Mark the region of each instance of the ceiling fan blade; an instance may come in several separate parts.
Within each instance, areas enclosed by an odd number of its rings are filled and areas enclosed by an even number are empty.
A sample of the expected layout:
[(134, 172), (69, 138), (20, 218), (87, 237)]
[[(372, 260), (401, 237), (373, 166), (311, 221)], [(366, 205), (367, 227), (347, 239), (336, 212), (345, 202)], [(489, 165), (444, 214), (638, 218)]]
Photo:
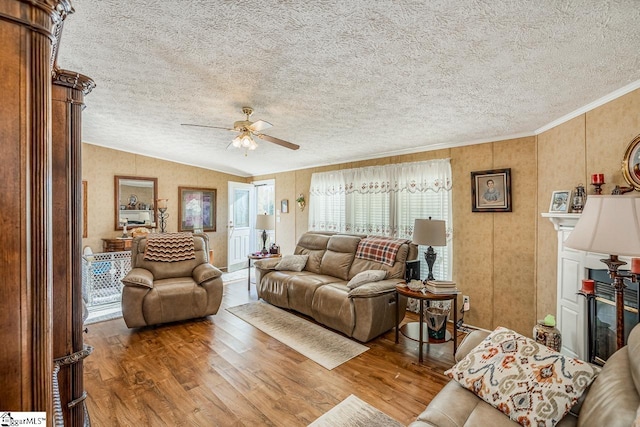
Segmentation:
[(257, 134), (255, 135), (259, 138), (290, 149), (292, 150), (296, 150), (300, 148), (300, 146), (283, 140), (278, 138), (263, 134)]
[(254, 122), (249, 126), (248, 125), (248, 129), (253, 132), (259, 132), (269, 128), (273, 126), (272, 124), (263, 120), (258, 120)]
[(211, 126), (205, 125), (191, 124), (187, 124), (183, 123), (182, 126), (186, 126), (199, 127), (208, 128), (221, 129), (231, 131), (236, 131), (235, 129), (226, 127)]

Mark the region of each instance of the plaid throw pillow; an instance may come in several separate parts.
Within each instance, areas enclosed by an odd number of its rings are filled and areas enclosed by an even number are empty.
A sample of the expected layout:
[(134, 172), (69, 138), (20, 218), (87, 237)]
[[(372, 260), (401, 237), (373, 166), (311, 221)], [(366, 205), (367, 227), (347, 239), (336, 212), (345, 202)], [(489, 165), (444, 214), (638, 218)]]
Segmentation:
[(383, 237), (365, 237), (359, 242), (356, 254), (357, 258), (379, 262), (386, 265), (393, 266), (398, 251), (403, 244), (408, 242), (406, 239), (391, 239)]
[(582, 361), (565, 356), (515, 332), (499, 326), (463, 359), (444, 373), (460, 384), (502, 412), (512, 420), (524, 426), (551, 427), (560, 421), (577, 401), (599, 372), (599, 368)]

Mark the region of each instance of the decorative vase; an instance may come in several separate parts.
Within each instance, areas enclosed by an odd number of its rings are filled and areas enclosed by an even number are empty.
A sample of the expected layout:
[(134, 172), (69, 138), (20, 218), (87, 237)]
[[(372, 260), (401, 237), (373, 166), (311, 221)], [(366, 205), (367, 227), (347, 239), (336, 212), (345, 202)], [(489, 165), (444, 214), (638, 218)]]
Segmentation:
[(547, 325), (541, 320), (534, 326), (533, 331), (533, 336), (535, 341), (546, 346), (551, 349), (559, 352), (561, 347), (561, 334), (559, 330), (554, 326)]

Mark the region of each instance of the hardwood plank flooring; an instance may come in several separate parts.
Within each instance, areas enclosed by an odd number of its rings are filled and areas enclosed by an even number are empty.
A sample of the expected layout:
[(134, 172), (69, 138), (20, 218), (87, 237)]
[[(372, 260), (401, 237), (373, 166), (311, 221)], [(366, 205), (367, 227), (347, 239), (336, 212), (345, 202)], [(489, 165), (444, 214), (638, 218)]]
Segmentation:
[[(88, 409), (93, 426), (303, 426), (312, 422), (351, 394), (355, 395), (404, 424), (412, 422), (449, 379), (442, 374), (454, 363), (451, 343), (430, 346), (422, 366), (417, 363), (418, 344), (400, 335), (400, 344), (395, 344), (395, 334), (393, 330), (365, 344), (371, 349), (335, 369), (329, 371), (226, 311), (225, 308), (257, 300), (254, 286), (247, 293), (245, 280), (225, 284), (223, 301), (218, 314), (203, 319), (131, 330), (119, 319), (89, 325), (85, 341), (95, 349), (84, 365)], [(409, 312), (403, 322), (418, 320), (417, 316)]]

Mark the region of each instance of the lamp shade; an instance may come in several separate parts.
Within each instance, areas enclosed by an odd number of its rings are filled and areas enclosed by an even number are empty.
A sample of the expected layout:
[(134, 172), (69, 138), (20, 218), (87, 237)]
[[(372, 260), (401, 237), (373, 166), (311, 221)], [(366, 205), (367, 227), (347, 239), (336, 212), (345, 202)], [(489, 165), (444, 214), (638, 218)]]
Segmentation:
[(446, 228), (444, 220), (434, 220), (430, 219), (416, 219), (414, 224), (413, 243), (420, 245), (431, 246), (446, 246)]
[(269, 215), (263, 214), (265, 215), (257, 215), (256, 220), (256, 229), (267, 230), (273, 230), (275, 227), (274, 215)]
[(573, 231), (565, 242), (565, 246), (574, 249), (604, 254), (627, 256), (635, 256), (640, 255), (640, 199), (634, 195), (590, 195), (587, 199), (583, 212)]

